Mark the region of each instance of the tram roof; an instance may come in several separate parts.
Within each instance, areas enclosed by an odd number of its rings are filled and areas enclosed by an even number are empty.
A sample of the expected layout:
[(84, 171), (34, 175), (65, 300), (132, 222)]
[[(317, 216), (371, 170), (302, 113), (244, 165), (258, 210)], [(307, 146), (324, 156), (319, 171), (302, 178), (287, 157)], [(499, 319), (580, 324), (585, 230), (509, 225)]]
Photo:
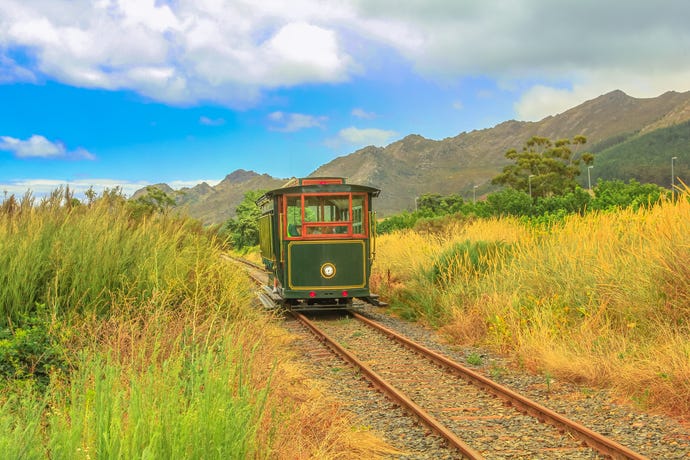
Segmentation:
[(368, 186), (342, 183), (334, 184), (335, 183), (300, 185), (291, 185), (289, 182), (286, 186), (266, 192), (263, 196), (258, 199), (257, 203), (274, 196), (290, 194), (317, 193), (334, 193), (361, 192), (370, 194), (375, 197), (379, 195), (380, 189)]

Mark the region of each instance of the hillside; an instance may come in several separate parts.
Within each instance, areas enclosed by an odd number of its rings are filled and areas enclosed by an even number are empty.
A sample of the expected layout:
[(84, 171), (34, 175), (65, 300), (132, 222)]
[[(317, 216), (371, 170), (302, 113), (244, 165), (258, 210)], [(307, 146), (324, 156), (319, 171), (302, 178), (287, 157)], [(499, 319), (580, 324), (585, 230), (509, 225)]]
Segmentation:
[[(408, 136), (383, 148), (367, 147), (349, 155), (338, 158), (317, 169), (312, 175), (343, 175), (355, 182), (377, 186), (382, 189), (378, 204), (379, 210), (384, 214), (413, 208), (415, 196), (430, 192), (462, 194), (471, 199), (473, 186), (478, 186), (478, 194), (491, 190), (490, 180), (508, 163), (503, 154), (511, 148), (520, 149), (526, 140), (536, 135), (554, 139), (569, 138), (582, 133), (589, 141), (584, 149), (594, 153), (680, 123), (690, 120), (690, 92), (682, 93), (668, 92), (656, 98), (646, 99), (633, 98), (620, 91), (614, 91), (584, 103), (561, 114), (548, 117), (538, 122), (507, 121), (492, 128), (477, 130), (439, 141), (429, 140), (417, 135)], [(662, 174), (647, 175), (652, 181), (668, 187), (670, 172)], [(611, 177), (627, 180), (633, 177), (623, 171), (619, 174), (612, 170)]]
[(631, 178), (643, 183), (653, 182), (665, 187), (670, 187), (671, 181), (671, 158), (676, 157), (678, 161), (674, 161), (674, 176), (687, 183), (690, 178), (690, 154), (690, 120), (680, 124), (648, 132), (637, 136), (633, 136), (615, 145), (597, 152), (592, 178), (593, 184), (599, 179), (608, 179)]
[[(441, 140), (431, 140), (415, 134), (409, 135), (385, 147), (370, 146), (336, 159), (318, 168), (309, 176), (344, 176), (352, 183), (375, 186), (383, 190), (376, 204), (381, 216), (414, 208), (415, 197), (425, 193), (460, 194), (471, 200), (475, 185), (479, 196), (494, 189), (490, 182), (508, 162), (503, 155), (511, 148), (520, 149), (526, 140), (535, 135), (552, 139), (571, 138), (582, 133), (588, 141), (583, 150), (595, 153), (593, 182), (600, 178), (628, 180), (632, 178), (665, 186), (670, 186), (670, 157), (678, 156), (676, 175), (690, 179), (690, 142), (690, 93), (667, 92), (658, 97), (643, 99), (630, 97), (621, 91), (613, 91), (559, 114), (547, 117), (537, 122), (506, 121), (491, 128), (466, 132)], [(214, 187), (204, 183), (174, 192), (178, 205), (190, 215), (208, 223), (219, 223), (232, 216), (247, 190), (278, 188), (287, 181), (251, 171), (236, 170)], [(581, 183), (586, 184), (586, 174), (582, 174)], [(168, 185), (159, 184), (167, 193)]]
[[(221, 223), (234, 216), (236, 207), (242, 200), (246, 192), (250, 190), (269, 189), (277, 188), (283, 185), (288, 179), (277, 179), (265, 174), (261, 175), (255, 172), (239, 169), (228, 175), (219, 183), (215, 186), (211, 186), (204, 182), (192, 188), (185, 188), (175, 191), (166, 184), (156, 184), (155, 186), (175, 198), (177, 205), (177, 210), (200, 220), (205, 224)], [(146, 193), (145, 189), (141, 189), (132, 196), (133, 200)]]

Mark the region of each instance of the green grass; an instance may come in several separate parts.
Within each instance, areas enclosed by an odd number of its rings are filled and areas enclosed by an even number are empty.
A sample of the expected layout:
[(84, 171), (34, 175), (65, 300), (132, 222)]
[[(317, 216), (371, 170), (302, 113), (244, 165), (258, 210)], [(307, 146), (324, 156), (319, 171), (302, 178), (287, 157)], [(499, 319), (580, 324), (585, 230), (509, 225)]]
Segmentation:
[(128, 458), (244, 459), (256, 455), (259, 450), (257, 435), (264, 408), (268, 386), (254, 390), (250, 376), (251, 360), (236, 346), (237, 336), (229, 335), (194, 353), (175, 353), (157, 365), (141, 355), (135, 366), (124, 365), (111, 358), (93, 354), (83, 355), (70, 382), (57, 383), (45, 396), (30, 393), (6, 399), (0, 408), (0, 449), (11, 458), (37, 458), (70, 459), (89, 456), (105, 459)]
[(496, 264), (497, 259), (505, 259), (509, 253), (510, 247), (501, 242), (473, 241), (468, 240), (456, 243), (441, 253), (432, 264), (425, 276), (431, 281), (441, 284), (446, 284), (457, 281), (460, 276), (464, 278), (483, 274)]
[[(5, 458), (107, 458), (248, 458), (258, 455), (260, 437), (267, 442), (266, 433), (260, 433), (270, 381), (257, 382), (251, 333), (244, 327), (253, 316), (248, 307), (251, 294), (243, 276), (220, 260), (220, 245), (192, 221), (164, 215), (133, 215), (127, 204), (115, 195), (106, 195), (88, 205), (77, 205), (60, 191), (38, 204), (29, 199), (0, 206), (0, 365), (0, 451)], [(264, 446), (262, 455), (271, 450)]]
[(65, 191), (58, 190), (38, 204), (27, 195), (21, 202), (11, 197), (0, 203), (0, 458), (25, 459), (147, 459), (344, 458), (348, 455), (372, 459), (391, 450), (369, 433), (351, 432), (352, 420), (332, 401), (327, 399), (288, 356), (288, 335), (251, 306), (254, 295), (245, 273), (221, 258), (222, 244), (196, 222), (132, 205), (114, 191), (80, 205)]
[(37, 304), (45, 305), (55, 316), (69, 314), (106, 314), (114, 303), (154, 301), (161, 305), (179, 303), (198, 294), (200, 278), (219, 279), (218, 273), (208, 272), (215, 267), (199, 261), (213, 260), (221, 250), (193, 221), (173, 217), (159, 216), (134, 218), (127, 206), (112, 199), (100, 199), (91, 204), (67, 207), (55, 203), (33, 206), (28, 203), (13, 213), (0, 213), (0, 326), (18, 322), (22, 316), (34, 312)]
[(468, 355), (466, 359), (468, 363), (474, 366), (479, 366), (483, 364), (483, 360), (480, 354), (479, 354), (475, 352)]

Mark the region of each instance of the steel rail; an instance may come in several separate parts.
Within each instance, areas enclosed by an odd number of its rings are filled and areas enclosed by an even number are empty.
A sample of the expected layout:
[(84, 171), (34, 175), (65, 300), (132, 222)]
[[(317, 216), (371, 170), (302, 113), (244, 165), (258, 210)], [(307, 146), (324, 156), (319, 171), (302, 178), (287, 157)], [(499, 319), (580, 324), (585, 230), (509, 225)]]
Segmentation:
[[(414, 350), (427, 356), (435, 362), (453, 370), (469, 382), (491, 393), (532, 416), (559, 429), (566, 431), (600, 453), (617, 460), (648, 460), (648, 458), (588, 428), (481, 375), (385, 327), (354, 311), (349, 311), (354, 317)], [(445, 438), (461, 452), (471, 458), (476, 459), (484, 458), (480, 454), (454, 435), (453, 433), (407, 397), (395, 389), (350, 353), (321, 331), (303, 315), (296, 312), (291, 313), (344, 358), (363, 371), (366, 376), (382, 391), (388, 394), (402, 405), (415, 414), (428, 426)], [(252, 262), (223, 254), (224, 257), (257, 269), (263, 269)]]
[(264, 267), (248, 260), (230, 255), (226, 253), (222, 253), (221, 252), (220, 257), (227, 260), (236, 262), (250, 267), (255, 269), (265, 271)]
[(302, 314), (297, 312), (291, 312), (293, 316), (308, 328), (314, 335), (347, 361), (357, 368), (380, 390), (389, 396), (399, 404), (415, 415), (428, 427), (437, 433), (445, 439), (454, 447), (471, 460), (480, 460), (484, 458), (481, 454), (459, 438), (448, 428), (402, 393), (396, 389), (370, 368), (341, 346)]
[(552, 410), (517, 393), (512, 390), (493, 381), (472, 370), (461, 365), (440, 354), (421, 345), (374, 321), (355, 312), (350, 312), (354, 317), (414, 350), (428, 357), (437, 363), (453, 370), (466, 380), (475, 385), (490, 392), (508, 403), (522, 410), (536, 418), (555, 427), (566, 431), (602, 454), (614, 459), (647, 460), (647, 458), (616, 442)]

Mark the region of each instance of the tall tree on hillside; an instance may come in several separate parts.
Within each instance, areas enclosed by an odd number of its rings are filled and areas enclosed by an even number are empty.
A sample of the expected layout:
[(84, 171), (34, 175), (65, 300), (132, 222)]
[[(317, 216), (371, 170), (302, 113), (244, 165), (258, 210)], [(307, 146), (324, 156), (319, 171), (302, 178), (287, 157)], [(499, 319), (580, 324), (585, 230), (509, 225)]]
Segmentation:
[(505, 153), (505, 157), (515, 162), (503, 168), (503, 172), (492, 179), (492, 183), (506, 186), (529, 193), (534, 197), (541, 196), (561, 195), (574, 190), (577, 185), (575, 178), (580, 174), (580, 163), (584, 162), (587, 166), (593, 164), (594, 156), (590, 153), (583, 153), (578, 159), (574, 158), (574, 150), (586, 143), (586, 137), (579, 135), (571, 139), (561, 139), (554, 142), (547, 138), (535, 136), (527, 141), (520, 152), (512, 149)]

